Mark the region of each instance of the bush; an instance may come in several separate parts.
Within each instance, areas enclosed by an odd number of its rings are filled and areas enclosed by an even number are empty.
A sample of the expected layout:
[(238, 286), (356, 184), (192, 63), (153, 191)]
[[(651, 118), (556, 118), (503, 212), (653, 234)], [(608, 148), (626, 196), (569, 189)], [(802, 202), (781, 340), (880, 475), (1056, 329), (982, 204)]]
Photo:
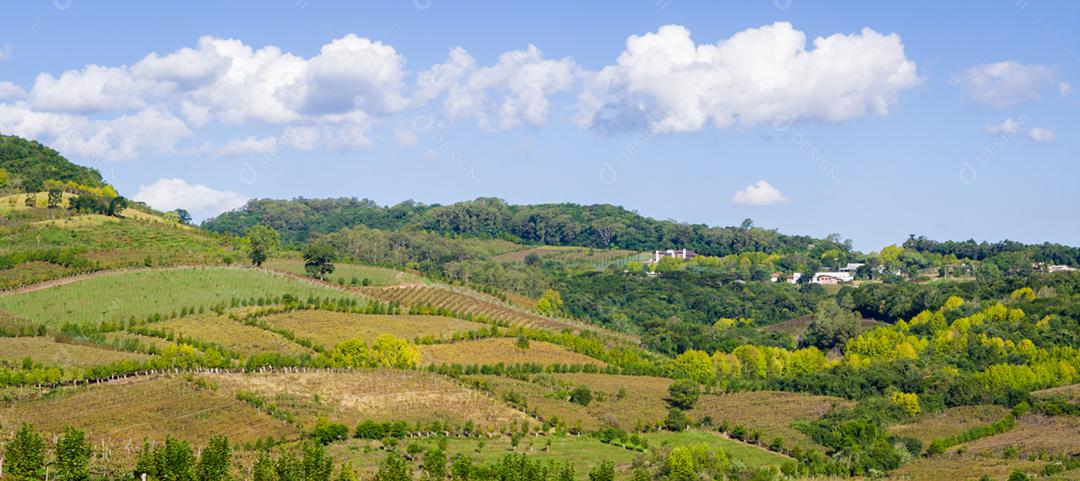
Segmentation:
[(588, 406), (593, 398), (591, 390), (586, 385), (578, 385), (570, 394), (570, 401), (583, 406)]
[(346, 425), (339, 423), (331, 423), (326, 417), (319, 418), (315, 426), (309, 435), (313, 439), (324, 445), (330, 444), (335, 441), (344, 440), (348, 438), (349, 430)]

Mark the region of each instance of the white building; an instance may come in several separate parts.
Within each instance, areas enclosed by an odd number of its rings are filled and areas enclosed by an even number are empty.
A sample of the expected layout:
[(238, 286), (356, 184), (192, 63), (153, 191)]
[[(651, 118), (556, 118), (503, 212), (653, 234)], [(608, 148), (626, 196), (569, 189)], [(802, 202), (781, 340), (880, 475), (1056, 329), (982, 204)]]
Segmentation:
[(853, 273), (857, 271), (861, 267), (865, 265), (864, 263), (849, 263), (844, 267), (840, 268), (839, 271), (844, 272), (849, 272)]
[(1052, 265), (1048, 267), (1048, 272), (1052, 273), (1055, 272), (1060, 272), (1075, 271), (1078, 269), (1067, 265)]
[(814, 274), (814, 275), (810, 282), (818, 284), (838, 284), (850, 282), (854, 280), (853, 276), (851, 272), (819, 272)]
[(688, 260), (698, 255), (694, 252), (685, 248), (676, 250), (671, 249), (665, 250), (656, 250), (654, 253), (653, 263), (658, 263), (662, 258), (669, 257), (684, 260)]

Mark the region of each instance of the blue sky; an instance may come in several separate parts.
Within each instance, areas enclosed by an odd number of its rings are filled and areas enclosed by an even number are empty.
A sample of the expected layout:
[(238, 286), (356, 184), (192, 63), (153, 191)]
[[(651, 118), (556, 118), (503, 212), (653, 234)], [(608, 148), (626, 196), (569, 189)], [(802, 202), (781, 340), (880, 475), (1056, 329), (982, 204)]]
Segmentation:
[(123, 192), (162, 208), (186, 207), (201, 218), (254, 198), (363, 196), (388, 205), (409, 199), (438, 204), (492, 195), (516, 203), (565, 202), (619, 204), (653, 217), (730, 226), (750, 217), (760, 226), (813, 235), (840, 233), (862, 250), (874, 250), (917, 233), (940, 239), (1050, 241), (1080, 245), (1078, 136), (1080, 125), (1080, 63), (1080, 3), (1031, 0), (972, 2), (699, 2), (668, 0), (609, 2), (337, 2), (307, 1), (186, 3), (57, 1), (9, 3), (0, 35), (0, 131), (38, 138), (80, 163), (97, 167)]

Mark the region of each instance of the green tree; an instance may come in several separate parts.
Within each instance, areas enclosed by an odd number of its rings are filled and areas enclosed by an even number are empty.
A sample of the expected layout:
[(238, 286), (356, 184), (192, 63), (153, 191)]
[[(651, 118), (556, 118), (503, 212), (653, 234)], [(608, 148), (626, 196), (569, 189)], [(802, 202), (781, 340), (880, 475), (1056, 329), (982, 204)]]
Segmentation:
[(57, 476), (62, 481), (83, 481), (89, 479), (89, 465), (92, 453), (90, 444), (86, 439), (83, 431), (72, 428), (68, 428), (57, 442), (56, 447), (56, 454)]
[(314, 277), (321, 278), (334, 272), (335, 268), (334, 263), (337, 259), (337, 255), (333, 248), (326, 244), (317, 243), (315, 244), (310, 244), (304, 249), (305, 270), (310, 276)]
[(583, 406), (587, 406), (592, 402), (593, 396), (591, 391), (586, 385), (580, 385), (570, 392), (569, 400), (574, 403)]
[(668, 454), (665, 465), (665, 469), (667, 472), (667, 478), (671, 481), (696, 481), (697, 477), (695, 463), (693, 455), (688, 447), (676, 447)]
[(427, 481), (437, 481), (445, 479), (447, 474), (446, 469), (447, 458), (444, 450), (437, 447), (428, 450), (424, 456), (422, 468)]
[(4, 450), (5, 474), (17, 479), (43, 479), (44, 475), (45, 453), (45, 443), (41, 436), (28, 424), (23, 424), (16, 432), (15, 436), (6, 444)]
[(54, 209), (60, 207), (63, 199), (63, 191), (57, 188), (53, 188), (48, 191), (47, 204), (47, 208)]
[(799, 344), (805, 346), (814, 346), (824, 350), (829, 350), (844, 343), (858, 334), (859, 316), (853, 311), (840, 307), (835, 300), (830, 298), (819, 302), (812, 316), (812, 321)]
[(353, 467), (352, 462), (347, 462), (340, 467), (338, 475), (335, 481), (359, 481), (359, 477)]
[(190, 213), (185, 209), (179, 208), (172, 211), (176, 214), (178, 219), (181, 224), (190, 225), (192, 221), (192, 217)]
[(271, 459), (269, 454), (266, 450), (261, 450), (258, 455), (252, 469), (252, 481), (276, 481), (277, 477), (276, 475), (274, 463)]
[(615, 474), (614, 471), (614, 465), (612, 461), (605, 460), (588, 473), (589, 481), (614, 481)]
[(564, 302), (559, 292), (548, 288), (543, 294), (537, 303), (536, 310), (539, 314), (547, 316), (555, 316), (561, 314), (564, 308)]
[(380, 464), (379, 468), (374, 477), (374, 481), (412, 481), (408, 466), (404, 459), (396, 452), (391, 451)]
[(260, 224), (249, 229), (247, 233), (247, 237), (249, 244), (249, 258), (254, 266), (258, 267), (270, 257), (277, 248), (279, 241), (279, 236), (277, 232), (269, 226)]
[(301, 464), (303, 476), (302, 481), (330, 481), (332, 473), (332, 460), (326, 453), (324, 446), (315, 442), (305, 442), (302, 447), (302, 459)]
[(664, 421), (664, 428), (671, 431), (677, 432), (684, 431), (688, 425), (688, 420), (684, 412), (680, 409), (673, 407), (669, 409), (668, 414)]
[(669, 393), (668, 402), (672, 407), (685, 410), (692, 409), (700, 395), (700, 389), (698, 383), (691, 380), (684, 379), (673, 382), (668, 389)]
[(208, 445), (201, 452), (195, 469), (196, 473), (196, 479), (199, 481), (229, 481), (229, 469), (231, 458), (231, 449), (227, 438), (223, 436), (215, 436), (210, 438)]
[(10, 180), (8, 172), (4, 169), (0, 169), (0, 188), (5, 188), (9, 186)]

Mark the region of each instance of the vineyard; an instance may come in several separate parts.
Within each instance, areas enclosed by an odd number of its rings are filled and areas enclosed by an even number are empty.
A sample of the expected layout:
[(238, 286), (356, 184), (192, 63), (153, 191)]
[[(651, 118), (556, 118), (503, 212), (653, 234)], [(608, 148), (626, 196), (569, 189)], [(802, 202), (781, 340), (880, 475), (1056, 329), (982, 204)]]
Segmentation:
[(36, 363), (50, 366), (73, 367), (86, 367), (123, 360), (146, 360), (147, 356), (140, 354), (123, 352), (75, 344), (60, 343), (49, 337), (0, 337), (0, 360), (9, 365), (17, 365), (27, 358), (31, 359)]
[(427, 365), (452, 364), (468, 365), (517, 364), (536, 364), (540, 365), (559, 364), (589, 364), (599, 366), (606, 365), (602, 362), (584, 355), (576, 353), (558, 345), (540, 341), (531, 341), (527, 348), (518, 347), (515, 340), (511, 338), (490, 338), (476, 340), (420, 346), (422, 362)]
[(486, 328), (484, 324), (443, 316), (397, 315), (376, 315), (347, 313), (319, 310), (299, 310), (266, 316), (262, 318), (269, 326), (298, 333), (320, 345), (329, 347), (350, 339), (361, 339), (369, 342), (375, 340), (379, 335), (388, 333), (401, 338), (410, 339), (422, 338), (445, 339), (459, 333)]
[(792, 447), (820, 449), (808, 436), (794, 427), (793, 422), (813, 420), (835, 409), (852, 406), (852, 402), (837, 398), (799, 393), (781, 392), (739, 392), (714, 395), (704, 395), (690, 415), (700, 420), (706, 416), (711, 418), (713, 423), (728, 423), (729, 429), (740, 424), (749, 430), (759, 430), (763, 439), (769, 442), (778, 437), (782, 439), (785, 446)]

